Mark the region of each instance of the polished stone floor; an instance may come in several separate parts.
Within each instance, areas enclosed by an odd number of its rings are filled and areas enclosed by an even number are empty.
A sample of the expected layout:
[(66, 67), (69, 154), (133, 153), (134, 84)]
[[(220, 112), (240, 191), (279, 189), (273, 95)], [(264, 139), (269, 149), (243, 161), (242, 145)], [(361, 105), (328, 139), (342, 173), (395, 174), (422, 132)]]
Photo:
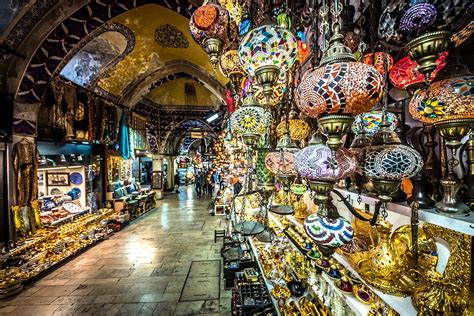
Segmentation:
[(182, 187), (179, 194), (168, 195), (158, 204), (159, 208), (138, 219), (125, 229), (88, 250), (29, 286), (20, 294), (12, 299), (0, 301), (0, 315), (141, 315), (179, 315), (202, 314), (229, 315), (231, 291), (223, 291), (222, 264), (216, 265), (216, 260), (220, 260), (220, 242), (214, 244), (214, 229), (226, 227), (226, 219), (222, 216), (210, 216), (207, 210), (208, 198), (195, 198), (193, 187)]

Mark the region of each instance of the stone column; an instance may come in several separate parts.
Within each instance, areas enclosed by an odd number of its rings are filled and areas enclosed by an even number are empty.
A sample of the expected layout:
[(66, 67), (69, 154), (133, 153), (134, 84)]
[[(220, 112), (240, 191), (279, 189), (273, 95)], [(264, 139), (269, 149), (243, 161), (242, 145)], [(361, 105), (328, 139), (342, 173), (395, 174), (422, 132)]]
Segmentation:
[[(163, 165), (162, 160), (164, 158), (160, 155), (153, 155), (152, 158), (152, 164), (153, 172), (161, 172), (161, 176), (162, 175), (163, 169)], [(160, 188), (162, 189), (155, 189), (156, 194), (155, 195), (155, 199), (160, 200), (163, 198), (163, 186)], [(163, 185), (163, 178), (161, 178), (162, 185)]]

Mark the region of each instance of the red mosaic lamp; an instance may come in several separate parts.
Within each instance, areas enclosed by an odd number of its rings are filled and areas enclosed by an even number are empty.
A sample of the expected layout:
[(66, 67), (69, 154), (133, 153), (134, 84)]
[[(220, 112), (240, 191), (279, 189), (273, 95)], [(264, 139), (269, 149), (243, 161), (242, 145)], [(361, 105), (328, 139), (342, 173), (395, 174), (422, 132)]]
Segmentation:
[(191, 17), (189, 24), (190, 31), (193, 38), (206, 52), (209, 56), (214, 68), (218, 64), (220, 55), (222, 51), (229, 47), (237, 35), (237, 26), (231, 18), (229, 12), (212, 0), (210, 2), (196, 9)]

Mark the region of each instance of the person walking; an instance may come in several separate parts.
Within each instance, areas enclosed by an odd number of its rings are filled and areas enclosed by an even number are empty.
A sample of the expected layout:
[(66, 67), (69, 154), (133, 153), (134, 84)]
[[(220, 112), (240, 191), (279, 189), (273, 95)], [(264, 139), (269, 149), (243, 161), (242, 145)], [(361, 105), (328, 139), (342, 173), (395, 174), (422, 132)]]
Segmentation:
[(175, 193), (179, 193), (180, 179), (179, 172), (176, 172), (174, 176), (174, 181)]
[(199, 171), (196, 177), (195, 182), (195, 187), (198, 199), (199, 197), (200, 199), (202, 192), (202, 175), (201, 171)]
[(236, 175), (234, 178), (234, 183), (233, 187), (234, 191), (234, 196), (237, 196), (240, 192), (242, 188), (242, 184), (241, 184), (238, 176)]

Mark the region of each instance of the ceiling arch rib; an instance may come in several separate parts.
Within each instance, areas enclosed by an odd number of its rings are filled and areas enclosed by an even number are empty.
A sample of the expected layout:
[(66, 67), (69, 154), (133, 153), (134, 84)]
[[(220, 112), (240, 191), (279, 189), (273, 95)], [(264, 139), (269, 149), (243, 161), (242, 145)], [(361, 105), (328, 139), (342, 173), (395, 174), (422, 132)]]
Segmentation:
[(212, 77), (202, 68), (188, 61), (182, 60), (175, 60), (165, 64), (164, 66), (149, 74), (138, 79), (126, 89), (120, 102), (132, 107), (142, 100), (142, 98), (155, 88), (171, 80), (187, 77), (188, 78), (194, 78), (202, 84), (208, 90), (217, 97), (220, 102), (224, 104), (225, 89), (219, 81)]
[[(169, 10), (176, 12), (184, 18), (189, 18), (196, 7), (192, 3), (185, 0), (161, 0), (157, 1), (135, 0), (114, 1), (92, 0), (86, 4), (74, 2), (78, 9), (71, 15), (58, 24), (41, 43), (29, 60), (17, 90), (17, 100), (27, 103), (34, 103), (39, 102), (51, 78), (52, 74), (56, 72), (59, 65), (63, 59), (83, 38), (108, 21), (130, 10), (152, 3), (158, 4)], [(21, 32), (15, 27), (7, 37), (5, 43), (7, 47), (16, 50), (32, 29), (40, 26), (39, 24), (49, 22), (36, 19), (35, 15), (27, 12), (18, 24), (25, 28)], [(54, 3), (48, 9), (60, 10)], [(40, 8), (42, 13), (47, 8)], [(18, 35), (16, 40), (14, 34)]]

